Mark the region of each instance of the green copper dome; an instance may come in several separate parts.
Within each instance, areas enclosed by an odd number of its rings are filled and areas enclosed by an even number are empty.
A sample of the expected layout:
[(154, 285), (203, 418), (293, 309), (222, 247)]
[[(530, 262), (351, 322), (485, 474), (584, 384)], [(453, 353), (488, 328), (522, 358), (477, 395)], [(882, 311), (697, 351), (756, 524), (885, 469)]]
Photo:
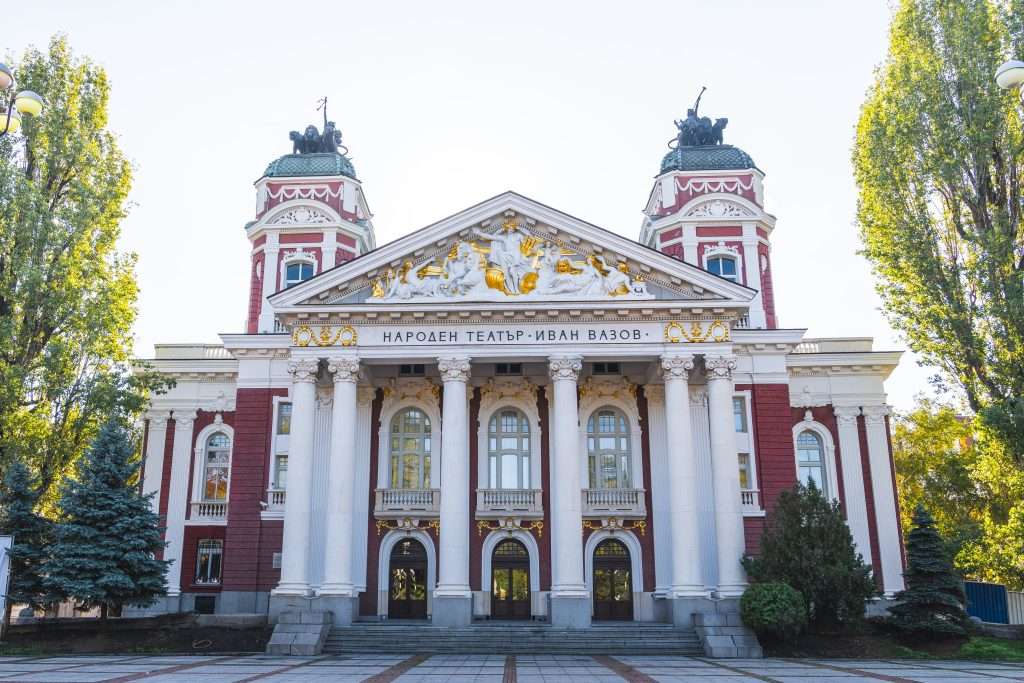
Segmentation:
[(336, 176), (341, 175), (356, 179), (355, 170), (350, 160), (343, 154), (331, 152), (321, 153), (291, 154), (285, 155), (270, 163), (263, 175), (270, 177)]
[(755, 164), (750, 156), (742, 150), (731, 145), (719, 144), (688, 146), (680, 145), (669, 151), (664, 157), (661, 164), (661, 173), (672, 171), (736, 170), (756, 168)]

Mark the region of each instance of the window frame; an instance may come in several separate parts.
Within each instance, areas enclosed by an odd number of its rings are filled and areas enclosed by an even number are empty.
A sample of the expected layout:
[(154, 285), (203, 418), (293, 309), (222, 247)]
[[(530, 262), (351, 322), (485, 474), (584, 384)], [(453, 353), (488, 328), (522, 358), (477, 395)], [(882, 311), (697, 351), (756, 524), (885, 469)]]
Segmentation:
[[(281, 291), (314, 277), (318, 274), (318, 260), (315, 252), (311, 251), (305, 251), (301, 246), (294, 251), (287, 253), (280, 259), (279, 274), (280, 289)], [(297, 264), (303, 264), (311, 266), (312, 272), (309, 278), (303, 279), (289, 283), (288, 274), (288, 267)]]
[[(385, 433), (386, 439), (387, 467), (385, 468), (386, 488), (394, 490), (419, 490), (441, 488), (433, 485), (434, 478), (440, 474), (439, 461), (435, 444), (440, 442), (435, 436), (434, 427), (435, 422), (430, 414), (418, 405), (406, 405), (395, 410), (388, 420)], [(400, 483), (402, 463), (407, 455), (414, 455), (418, 458), (417, 473), (417, 486), (396, 485), (396, 474)], [(419, 432), (407, 432), (401, 429), (396, 433), (393, 429), (395, 422), (411, 411), (421, 413), (426, 429)], [(408, 438), (416, 438), (421, 442), (416, 452), (405, 450), (403, 443)], [(392, 443), (396, 437), (400, 446), (396, 449)]]
[[(639, 479), (634, 460), (635, 440), (633, 436), (633, 424), (628, 414), (620, 407), (613, 404), (602, 404), (589, 411), (584, 427), (585, 463), (586, 479), (589, 489), (611, 490), (615, 489), (624, 490), (640, 488), (638, 484)], [(613, 455), (616, 472), (616, 487), (609, 487), (602, 485), (608, 481), (600, 475), (601, 466), (600, 459), (609, 454)], [(600, 432), (600, 413), (611, 412), (615, 417), (615, 430), (610, 432)], [(614, 439), (616, 443), (614, 448), (599, 448), (599, 441), (602, 434)], [(620, 439), (626, 439), (626, 449), (621, 448)], [(623, 462), (627, 463), (626, 470), (622, 468)]]
[(831, 430), (825, 425), (814, 420), (808, 414), (803, 421), (794, 424), (792, 432), (794, 449), (793, 453), (794, 473), (795, 478), (800, 482), (800, 466), (798, 442), (799, 435), (806, 431), (811, 431), (817, 436), (822, 447), (822, 459), (826, 479), (823, 491), (828, 500), (841, 500), (840, 488), (838, 478), (835, 443)]
[[(481, 426), (486, 433), (486, 457), (487, 469), (486, 476), (487, 488), (494, 490), (498, 489), (509, 490), (528, 490), (533, 488), (533, 428), (530, 424), (530, 417), (517, 406), (503, 404), (490, 412), (486, 424)], [(505, 486), (503, 479), (503, 460), (507, 454), (516, 457), (516, 480), (518, 485), (513, 487)], [(517, 430), (508, 432), (503, 429), (504, 416), (509, 413), (514, 414), (517, 422)], [(515, 438), (518, 444), (516, 448), (507, 449), (502, 445), (505, 438)], [(527, 444), (526, 449), (522, 447), (523, 441)], [(491, 430), (492, 423), (498, 428)], [(491, 445), (492, 438), (496, 445)]]
[[(224, 540), (215, 538), (203, 538), (197, 540), (196, 545), (195, 567), (193, 577), (193, 585), (198, 586), (219, 586), (222, 582), (224, 555)], [(216, 578), (203, 580), (200, 575), (200, 570), (203, 565), (204, 549), (205, 544), (207, 552), (216, 547), (216, 553), (207, 553), (211, 558), (215, 556), (218, 561), (217, 566)], [(212, 559), (207, 565), (207, 573), (210, 573), (209, 568), (212, 564)]]
[[(218, 413), (218, 418), (194, 435), (191, 480), (191, 488), (190, 503), (220, 503), (227, 505), (230, 499), (233, 453), (235, 438), (233, 427), (222, 421)], [(219, 433), (223, 433), (228, 439), (226, 468), (227, 472), (227, 480), (225, 488), (225, 497), (221, 499), (206, 499), (205, 494), (205, 477), (207, 466), (207, 446), (209, 439)], [(219, 525), (226, 524), (226, 520), (201, 520), (194, 522), (189, 518), (186, 523), (197, 523)]]
[(290, 446), (290, 428), (288, 434), (283, 434), (279, 432), (280, 411), (283, 404), (292, 405), (292, 397), (287, 396), (274, 396), (272, 400), (271, 434), (267, 484), (267, 490), (279, 490), (278, 481), (278, 461), (280, 457), (288, 458)]

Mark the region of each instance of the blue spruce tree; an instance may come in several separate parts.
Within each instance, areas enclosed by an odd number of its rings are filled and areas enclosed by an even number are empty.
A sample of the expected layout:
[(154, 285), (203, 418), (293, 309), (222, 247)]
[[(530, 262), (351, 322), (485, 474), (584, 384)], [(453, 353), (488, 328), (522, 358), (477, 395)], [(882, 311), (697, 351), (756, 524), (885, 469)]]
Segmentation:
[(0, 486), (0, 534), (14, 536), (14, 543), (9, 552), (10, 576), (4, 619), (4, 624), (8, 623), (12, 603), (26, 603), (34, 609), (41, 609), (52, 599), (44, 582), (43, 566), (48, 558), (54, 531), (52, 522), (36, 513), (38, 498), (36, 484), (25, 464), (16, 460), (9, 466)]
[(60, 516), (52, 556), (45, 566), (47, 586), (61, 595), (74, 600), (83, 608), (100, 607), (102, 619), (112, 610), (117, 614), (124, 605), (149, 606), (166, 593), (166, 574), (169, 562), (156, 559), (155, 554), (164, 548), (158, 516), (151, 510), (150, 496), (140, 494), (138, 483), (141, 461), (135, 455), (128, 432), (117, 419), (111, 419), (104, 425), (79, 466), (77, 477), (64, 483), (59, 504)]

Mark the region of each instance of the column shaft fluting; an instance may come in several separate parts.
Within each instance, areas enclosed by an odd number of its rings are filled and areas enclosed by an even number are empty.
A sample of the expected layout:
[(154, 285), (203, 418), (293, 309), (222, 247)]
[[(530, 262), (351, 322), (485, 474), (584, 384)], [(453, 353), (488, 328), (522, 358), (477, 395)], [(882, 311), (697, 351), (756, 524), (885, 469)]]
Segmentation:
[(435, 595), (464, 598), (471, 597), (469, 582), (469, 461), (467, 384), (470, 374), (470, 359), (466, 357), (445, 357), (438, 360), (438, 369), (444, 384), (442, 417), (440, 526), (438, 583)]
[(333, 375), (334, 389), (328, 480), (324, 581), (320, 591), (322, 595), (354, 596), (352, 576), (353, 524), (353, 508), (356, 462), (357, 386), (359, 367), (358, 358), (330, 359), (327, 370)]
[(553, 385), (553, 443), (551, 485), (552, 550), (554, 554), (552, 572), (552, 596), (583, 597), (587, 595), (585, 581), (582, 542), (582, 511), (580, 474), (581, 464), (579, 449), (579, 423), (577, 393), (577, 379), (582, 366), (582, 358), (578, 356), (559, 356), (550, 358), (549, 370)]

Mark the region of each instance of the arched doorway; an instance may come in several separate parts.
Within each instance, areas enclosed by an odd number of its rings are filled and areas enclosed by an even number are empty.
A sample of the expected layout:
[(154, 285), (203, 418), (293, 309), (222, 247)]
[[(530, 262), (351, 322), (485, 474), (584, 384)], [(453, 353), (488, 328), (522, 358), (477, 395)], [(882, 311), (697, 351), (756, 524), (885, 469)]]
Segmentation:
[(529, 559), (528, 551), (522, 543), (512, 538), (499, 542), (493, 551), (491, 567), (491, 617), (497, 619), (529, 619), (531, 615), (530, 604), (530, 592)]
[(594, 620), (633, 620), (632, 570), (629, 549), (620, 541), (610, 538), (601, 542), (594, 551), (593, 574), (593, 598)]
[(400, 541), (392, 548), (389, 567), (389, 587), (388, 618), (393, 619), (425, 619), (427, 614), (427, 556), (423, 545), (417, 540), (409, 538)]

